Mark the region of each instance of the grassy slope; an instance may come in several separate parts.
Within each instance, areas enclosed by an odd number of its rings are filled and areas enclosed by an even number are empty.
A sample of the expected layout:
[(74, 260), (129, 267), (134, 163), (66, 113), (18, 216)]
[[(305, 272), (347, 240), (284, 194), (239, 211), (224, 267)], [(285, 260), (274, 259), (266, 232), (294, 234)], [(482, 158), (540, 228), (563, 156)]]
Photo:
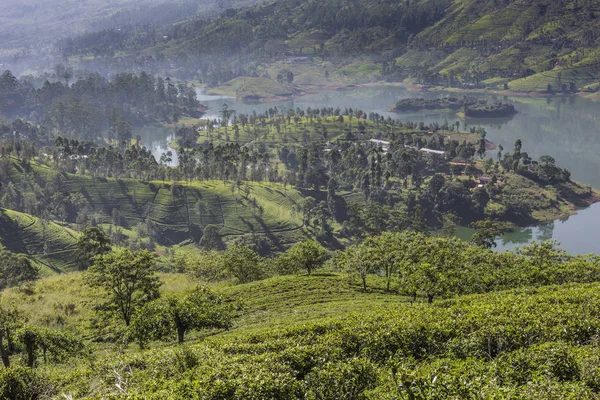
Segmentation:
[[(391, 293), (384, 293), (385, 282), (383, 278), (372, 276), (367, 279), (369, 292), (363, 293), (360, 282), (340, 273), (318, 273), (310, 276), (300, 275), (280, 276), (243, 285), (231, 286), (215, 285), (214, 289), (221, 293), (227, 298), (241, 301), (243, 308), (242, 316), (237, 320), (232, 330), (227, 335), (253, 330), (324, 320), (358, 311), (369, 311), (376, 307), (395, 307), (405, 302), (407, 298)], [(88, 305), (95, 300), (95, 293), (83, 285), (83, 273), (77, 272), (41, 279), (36, 284), (35, 295), (29, 295), (15, 288), (0, 293), (0, 302), (13, 305), (30, 315), (31, 323), (43, 325), (61, 304), (75, 303), (76, 313), (66, 319), (65, 328), (74, 329), (93, 315)], [(163, 295), (173, 294), (181, 295), (195, 287), (196, 283), (184, 274), (160, 274), (162, 283), (161, 291)]]
[[(222, 225), (223, 229), (221, 233), (225, 235), (250, 232), (263, 233), (269, 231), (274, 232), (299, 228), (300, 224), (291, 212), (292, 207), (300, 200), (301, 196), (297, 191), (275, 184), (248, 183), (250, 190), (250, 197), (255, 197), (264, 210), (262, 218), (257, 214), (253, 215), (251, 207), (246, 207), (248, 201), (236, 189), (233, 193), (231, 185), (218, 181), (205, 181), (179, 184), (179, 195), (173, 193), (171, 184), (159, 182), (148, 182), (131, 179), (94, 179), (90, 177), (63, 173), (61, 176), (64, 187), (68, 193), (82, 192), (91, 210), (99, 215), (101, 222), (110, 222), (113, 208), (118, 209), (125, 228), (133, 227), (148, 217), (174, 235), (173, 241), (188, 239), (190, 225), (195, 225), (201, 228), (208, 224)], [(27, 168), (15, 163), (10, 177), (15, 182), (25, 178), (25, 172), (33, 172), (45, 180), (53, 179), (57, 172), (43, 165), (33, 164)], [(198, 201), (202, 201), (206, 210), (200, 214), (193, 209)]]
[(240, 77), (232, 80), (216, 88), (208, 90), (207, 94), (217, 94), (236, 97), (243, 100), (258, 100), (279, 97), (286, 97), (294, 95), (300, 91), (297, 87), (286, 83), (280, 83), (275, 80), (264, 78)]
[[(45, 276), (60, 272), (72, 271), (76, 269), (74, 254), (78, 233), (66, 227), (50, 221), (43, 221), (31, 215), (9, 210), (0, 210), (0, 242), (12, 252), (24, 254), (40, 269), (40, 275)], [(43, 243), (46, 239), (48, 247), (45, 252)]]
[[(174, 194), (170, 185), (159, 182), (145, 182), (132, 179), (94, 179), (89, 176), (60, 174), (64, 190), (68, 193), (82, 192), (87, 202), (87, 207), (96, 215), (102, 224), (112, 223), (112, 208), (118, 209), (121, 220), (120, 224), (126, 229), (131, 229), (149, 217), (161, 230), (161, 244), (170, 245), (192, 241), (197, 242), (205, 225), (210, 224), (221, 226), (221, 235), (232, 236), (253, 233), (266, 235), (276, 244), (289, 240), (302, 226), (300, 218), (294, 214), (293, 207), (303, 198), (296, 190), (276, 184), (247, 183), (250, 190), (249, 198), (255, 198), (264, 211), (262, 215), (251, 207), (244, 193), (237, 190), (232, 191), (232, 186), (219, 181), (205, 181), (180, 184), (179, 195)], [(35, 261), (45, 266), (44, 273), (49, 273), (53, 270), (68, 271), (73, 269), (72, 254), (76, 233), (53, 223), (48, 224), (48, 236), (50, 240), (49, 255), (43, 255), (42, 224), (38, 219), (29, 215), (10, 211), (3, 214), (7, 222), (0, 227), (0, 240), (12, 251), (27, 254)], [(32, 173), (45, 182), (56, 178), (57, 173), (48, 167), (34, 163), (26, 167), (15, 162), (10, 176), (13, 183), (25, 182)], [(204, 208), (198, 213), (196, 205), (199, 201)], [(10, 226), (15, 226), (19, 236), (15, 236)]]
[[(591, 316), (598, 307), (597, 285), (572, 285), (476, 295), (436, 303), (432, 306), (408, 303), (404, 297), (382, 293), (383, 279), (369, 277), (370, 292), (364, 294), (358, 284), (342, 274), (324, 274), (309, 277), (304, 275), (277, 277), (244, 285), (217, 288), (226, 296), (242, 302), (245, 309), (230, 331), (205, 334), (193, 333), (186, 336), (187, 347), (176, 346), (175, 342), (152, 344), (149, 350), (140, 351), (135, 344), (125, 348), (101, 343), (88, 343), (94, 355), (93, 362), (82, 360), (46, 367), (42, 364), (38, 370), (49, 373), (59, 386), (59, 393), (72, 394), (78, 398), (89, 396), (100, 398), (115, 390), (113, 375), (107, 377), (107, 372), (128, 374), (127, 392), (147, 395), (154, 392), (154, 398), (174, 398), (184, 380), (195, 386), (206, 379), (208, 385), (252, 383), (253, 392), (260, 390), (269, 371), (302, 378), (294, 374), (295, 368), (321, 364), (338, 357), (377, 357), (397, 347), (401, 348), (394, 357), (407, 361), (406, 347), (420, 334), (421, 339), (414, 351), (430, 349), (433, 355), (413, 360), (423, 366), (437, 361), (461, 360), (461, 353), (443, 352), (444, 346), (465, 348), (467, 342), (477, 349), (481, 340), (497, 336), (508, 341), (504, 352), (559, 341), (593, 351), (586, 338), (593, 337), (599, 326)], [(2, 303), (15, 305), (29, 315), (31, 324), (70, 331), (90, 340), (94, 335), (88, 322), (95, 316), (91, 309), (95, 294), (82, 285), (83, 274), (75, 273), (39, 281), (33, 294), (9, 288), (0, 294)], [(162, 274), (163, 294), (183, 294), (194, 286), (184, 275)], [(474, 356), (469, 362), (487, 364), (488, 358)], [(493, 379), (495, 375), (480, 371), (482, 379)], [(570, 320), (574, 313), (590, 320)], [(64, 313), (70, 303), (75, 306), (72, 313)], [(389, 371), (383, 368), (380, 376), (384, 381)], [(234, 398), (244, 398), (239, 391)], [(491, 315), (495, 322), (488, 323)]]

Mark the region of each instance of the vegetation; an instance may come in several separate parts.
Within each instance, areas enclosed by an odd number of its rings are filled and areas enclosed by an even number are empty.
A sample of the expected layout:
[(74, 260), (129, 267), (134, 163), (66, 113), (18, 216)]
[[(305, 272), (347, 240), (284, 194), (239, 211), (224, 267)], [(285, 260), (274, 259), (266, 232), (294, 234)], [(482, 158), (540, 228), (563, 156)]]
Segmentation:
[[(36, 145), (25, 138), (14, 140), (6, 136), (0, 143), (0, 200), (5, 210), (6, 231), (0, 231), (5, 246), (11, 251), (25, 254), (45, 274), (88, 267), (93, 256), (108, 249), (102, 236), (81, 239), (73, 230), (102, 229), (114, 245), (162, 252), (175, 246), (197, 245), (204, 251), (221, 250), (234, 243), (249, 244), (260, 255), (285, 251), (288, 246), (311, 237), (328, 249), (340, 248), (348, 241), (387, 231), (413, 230), (421, 232), (489, 219), (525, 225), (573, 213), (575, 205), (593, 204), (597, 198), (594, 191), (570, 180), (570, 172), (559, 167), (550, 155), (533, 161), (517, 139), (513, 152), (500, 151), (495, 158), (484, 156), (493, 145), (486, 140), (483, 127), (471, 127), (467, 132), (459, 130), (461, 123), (427, 124), (393, 119), (360, 110), (335, 108), (283, 110), (272, 108), (262, 114), (244, 115), (224, 107), (221, 111), (222, 118), (177, 128), (173, 147), (177, 147), (178, 165), (170, 166), (166, 152), (159, 161), (138, 142), (114, 147), (102, 141), (87, 141), (56, 136), (53, 147)], [(8, 232), (24, 232), (16, 237)]]
[(156, 340), (162, 339), (175, 332), (179, 343), (183, 343), (185, 334), (191, 330), (196, 330), (214, 328), (230, 328), (232, 316), (229, 307), (222, 304), (222, 299), (211, 292), (207, 287), (196, 289), (184, 298), (173, 297), (165, 299), (158, 299), (146, 304), (135, 316), (132, 326), (132, 334), (142, 348), (149, 339)]
[[(18, 78), (8, 70), (0, 76), (0, 368), (0, 398), (297, 399), (600, 398), (598, 339), (600, 335), (600, 256), (570, 255), (550, 242), (534, 243), (511, 252), (493, 252), (497, 237), (517, 224), (525, 225), (569, 214), (600, 199), (600, 193), (575, 182), (550, 154), (532, 160), (519, 138), (509, 151), (488, 141), (483, 127), (469, 126), (468, 118), (509, 117), (517, 112), (511, 104), (482, 102), (475, 98), (405, 99), (394, 106), (399, 111), (451, 109), (466, 120), (429, 123), (395, 119), (353, 108), (264, 108), (262, 113), (242, 114), (224, 104), (215, 119), (200, 119), (206, 109), (185, 79), (245, 101), (268, 101), (294, 97), (310, 86), (339, 86), (385, 80), (431, 85), (570, 93), (597, 87), (596, 4), (590, 0), (429, 0), (411, 1), (283, 0), (258, 4), (253, 0), (218, 0), (214, 6), (185, 0), (170, 6), (143, 0), (136, 7), (99, 21), (83, 35), (57, 43), (67, 65)], [(153, 123), (173, 130), (169, 151), (157, 156), (132, 132)], [(8, 5), (0, 21), (11, 26), (15, 13), (35, 14), (37, 0), (31, 0), (31, 9)], [(475, 229), (470, 243), (452, 237), (458, 224)], [(99, 2), (87, 0), (80, 21), (98, 17)], [(109, 13), (120, 0), (101, 8)], [(11, 35), (0, 46), (16, 44)]]
[[(395, 398), (415, 393), (484, 396), (504, 395), (537, 398), (541, 395), (591, 397), (597, 392), (594, 336), (600, 328), (593, 317), (598, 312), (597, 285), (600, 269), (597, 257), (571, 256), (549, 244), (534, 244), (514, 253), (498, 253), (453, 239), (430, 237), (417, 233), (384, 234), (335, 255), (326, 263), (330, 271), (355, 267), (359, 259), (374, 266), (355, 283), (355, 273), (320, 271), (284, 276), (233, 286), (195, 287), (187, 275), (159, 275), (162, 285), (159, 298), (135, 308), (129, 329), (122, 318), (102, 327), (92, 323), (96, 317), (91, 301), (96, 294), (80, 286), (95, 274), (94, 270), (39, 281), (30, 291), (12, 289), (2, 292), (2, 304), (7, 306), (6, 332), (16, 332), (15, 349), (7, 353), (11, 367), (3, 370), (0, 380), (3, 395), (13, 390), (20, 395), (38, 396), (44, 393), (81, 397), (133, 396), (155, 398), (246, 398), (253, 395), (268, 398), (297, 398), (306, 393), (317, 398), (339, 398), (341, 392), (350, 398)], [(49, 352), (52, 357), (37, 357), (45, 347), (28, 347), (28, 343), (69, 343), (69, 353)], [(38, 332), (50, 332), (60, 316), (63, 339), (51, 332), (38, 342)], [(27, 314), (31, 315), (26, 329), (10, 326), (11, 321), (24, 321)], [(129, 342), (123, 347), (122, 340), (136, 340), (143, 348)], [(109, 260), (106, 255), (95, 259), (101, 264)], [(106, 329), (113, 330), (113, 337), (105, 335)], [(86, 361), (91, 350), (95, 361)], [(225, 257), (221, 269), (229, 268)], [(101, 334), (105, 342), (94, 343)], [(285, 262), (285, 254), (274, 263)], [(124, 253), (118, 249), (111, 257)], [(106, 370), (115, 372), (107, 378)]]
[(391, 110), (395, 112), (421, 111), (424, 110), (442, 110), (446, 109), (459, 111), (461, 108), (477, 106), (481, 101), (473, 97), (466, 97), (462, 99), (451, 97), (447, 98), (428, 99), (422, 98), (408, 98), (399, 100)]
[(175, 84), (168, 78), (155, 77), (144, 72), (138, 75), (130, 73), (122, 73), (109, 80), (97, 74), (90, 74), (71, 83), (72, 72), (64, 72), (54, 80), (40, 81), (41, 87), (37, 88), (32, 82), (17, 79), (8, 69), (0, 77), (0, 116), (13, 118), (20, 117), (31, 117), (33, 124), (44, 123), (41, 129), (24, 122), (13, 122), (13, 127), (18, 130), (9, 131), (6, 127), (2, 127), (3, 135), (17, 133), (32, 140), (37, 139), (30, 136), (30, 132), (42, 136), (42, 144), (48, 144), (50, 130), (54, 129), (67, 137), (93, 140), (101, 136), (103, 131), (108, 131), (109, 140), (115, 140), (119, 146), (130, 143), (132, 136), (132, 124), (137, 125), (153, 122), (167, 122), (178, 119), (182, 115), (200, 116), (202, 112), (194, 89), (182, 83)]
[[(137, 67), (142, 59), (146, 66), (169, 69), (184, 79), (195, 78), (213, 87), (241, 77), (268, 79), (275, 85), (283, 62), (295, 70), (296, 77), (311, 70), (314, 80), (302, 78), (306, 84), (331, 85), (383, 80), (392, 81), (410, 80), (421, 84), (556, 93), (570, 93), (597, 88), (597, 5), (591, 0), (532, 1), (527, 3), (509, 0), (468, 1), (438, 0), (400, 2), (388, 1), (377, 2), (333, 0), (329, 2), (286, 0), (237, 10), (232, 9), (213, 19), (202, 16), (175, 24), (148, 29), (143, 37), (139, 31), (122, 32), (114, 28), (99, 35), (85, 35), (62, 45), (63, 55), (80, 56), (82, 67), (99, 66), (112, 69), (118, 66)], [(161, 35), (169, 40), (165, 42), (155, 39)], [(178, 68), (170, 66), (175, 61)]]
[(405, 112), (429, 110), (444, 110), (446, 109), (460, 111), (458, 115), (464, 118), (493, 118), (510, 117), (518, 113), (512, 104), (499, 102), (488, 105), (486, 100), (481, 100), (471, 97), (465, 97), (462, 99), (452, 98), (425, 99), (423, 98), (412, 98), (402, 99), (395, 104), (391, 111), (396, 112)]
[(147, 251), (132, 252), (128, 249), (119, 249), (112, 253), (97, 256), (94, 260), (94, 265), (89, 268), (86, 282), (90, 287), (103, 289), (106, 300), (99, 309), (103, 311), (111, 312), (124, 320), (126, 326), (130, 325), (131, 319), (135, 312), (136, 308), (158, 296), (159, 280), (154, 275), (154, 263), (153, 256)]

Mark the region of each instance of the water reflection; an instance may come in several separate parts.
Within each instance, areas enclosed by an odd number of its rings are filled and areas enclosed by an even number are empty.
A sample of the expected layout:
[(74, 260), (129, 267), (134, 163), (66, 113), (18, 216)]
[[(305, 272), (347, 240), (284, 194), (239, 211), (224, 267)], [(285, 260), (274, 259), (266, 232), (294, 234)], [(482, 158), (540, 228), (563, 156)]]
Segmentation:
[(170, 148), (169, 143), (175, 138), (175, 128), (158, 126), (148, 126), (140, 128), (136, 128), (133, 133), (134, 135), (139, 135), (142, 141), (142, 145), (150, 149), (155, 159), (159, 161), (162, 154), (171, 151), (172, 155), (172, 161), (168, 164), (172, 166), (177, 165), (178, 160), (176, 151)]

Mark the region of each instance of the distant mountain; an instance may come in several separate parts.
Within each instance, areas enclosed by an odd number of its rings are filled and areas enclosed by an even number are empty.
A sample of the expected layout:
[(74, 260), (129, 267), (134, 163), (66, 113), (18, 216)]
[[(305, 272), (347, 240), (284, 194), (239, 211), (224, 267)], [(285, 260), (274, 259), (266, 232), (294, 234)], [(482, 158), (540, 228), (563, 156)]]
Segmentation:
[(122, 30), (143, 26), (160, 26), (172, 23), (196, 14), (210, 15), (232, 6), (247, 6), (258, 2), (250, 0), (73, 0), (4, 0), (0, 10), (0, 60), (19, 54), (27, 53), (33, 49), (40, 50), (52, 45), (59, 39), (107, 29)]
[[(335, 62), (338, 67), (348, 65), (358, 57), (376, 63), (376, 74), (369, 68), (370, 79), (383, 79), (395, 81), (411, 78), (417, 83), (446, 84), (454, 86), (489, 87), (529, 91), (572, 91), (584, 89), (595, 90), (600, 84), (599, 72), (600, 2), (593, 0), (355, 0), (281, 0), (240, 10), (229, 9), (213, 20), (195, 19), (160, 28), (158, 39), (149, 44), (141, 40), (122, 40), (118, 46), (104, 49), (89, 40), (75, 39), (62, 48), (66, 55), (93, 54), (99, 58), (108, 56), (118, 58), (121, 64), (152, 61), (169, 65), (171, 69), (218, 84), (241, 75), (259, 75), (264, 72), (263, 67), (296, 56), (307, 56)], [(214, 65), (231, 72), (218, 77)], [(212, 56), (215, 63), (211, 64), (207, 56)]]

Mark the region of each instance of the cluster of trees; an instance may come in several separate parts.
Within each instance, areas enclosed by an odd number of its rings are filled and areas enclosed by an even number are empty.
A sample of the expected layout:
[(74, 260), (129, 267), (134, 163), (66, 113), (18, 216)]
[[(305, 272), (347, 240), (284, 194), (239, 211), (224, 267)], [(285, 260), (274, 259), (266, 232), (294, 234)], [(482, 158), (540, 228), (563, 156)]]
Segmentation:
[(494, 102), (496, 103), (479, 105), (474, 107), (464, 107), (464, 116), (471, 118), (499, 118), (510, 117), (516, 114), (517, 112), (513, 104), (498, 102)]
[(478, 105), (482, 101), (485, 105), (485, 100), (478, 100), (477, 98), (465, 96), (461, 99), (453, 97), (432, 99), (418, 98), (408, 98), (399, 100), (392, 109), (392, 111), (401, 112), (428, 110), (441, 110), (446, 109), (455, 110), (459, 110), (464, 107), (470, 107)]
[(385, 276), (388, 290), (394, 285), (400, 293), (416, 298), (420, 295), (428, 299), (431, 304), (436, 297), (449, 297), (474, 293), (483, 293), (521, 287), (534, 287), (572, 282), (586, 283), (595, 282), (600, 278), (600, 260), (595, 256), (573, 256), (556, 247), (551, 242), (535, 243), (524, 247), (515, 253), (511, 252), (495, 252), (490, 250), (490, 242), (501, 230), (494, 230), (487, 223), (486, 226), (478, 226), (479, 234), (474, 237), (474, 243), (470, 244), (455, 238), (431, 237), (416, 232), (386, 233), (376, 236), (370, 236), (360, 243), (334, 255), (330, 262), (336, 267), (346, 271), (360, 278), (366, 292), (368, 276), (375, 274)]
[(303, 272), (309, 275), (315, 270), (321, 267), (325, 261), (326, 251), (320, 244), (313, 240), (296, 243), (277, 257), (263, 257), (252, 247), (240, 244), (234, 244), (223, 251), (209, 250), (204, 250), (200, 255), (192, 256), (177, 253), (172, 256), (169, 262), (170, 269), (187, 273), (194, 278), (207, 282), (215, 282), (227, 280), (243, 284), (281, 274), (294, 274)]
[(595, 256), (570, 255), (550, 242), (536, 243), (523, 247), (516, 252), (496, 252), (491, 250), (495, 238), (507, 228), (503, 223), (484, 221), (474, 225), (476, 231), (471, 244), (455, 238), (431, 236), (418, 232), (408, 231), (396, 233), (388, 232), (378, 235), (371, 235), (342, 251), (338, 251), (328, 258), (324, 249), (314, 241), (298, 242), (276, 258), (264, 258), (247, 246), (235, 245), (222, 252), (208, 251), (196, 257), (180, 254), (173, 255), (169, 265), (171, 269), (187, 273), (196, 279), (208, 282), (228, 280), (243, 283), (264, 279), (271, 276), (303, 273), (310, 274), (323, 266), (335, 270), (341, 270), (359, 278), (367, 292), (369, 278), (376, 275), (385, 277), (386, 289), (406, 295), (416, 300), (418, 296), (423, 296), (431, 303), (434, 299), (476, 293), (484, 293), (520, 287), (534, 287), (573, 282), (584, 283), (595, 282), (600, 279), (600, 259)]
[(135, 251), (125, 248), (117, 248), (110, 252), (101, 253), (93, 258), (93, 265), (89, 267), (85, 275), (86, 284), (92, 288), (96, 288), (103, 293), (102, 300), (95, 308), (110, 318), (120, 320), (126, 327), (126, 334), (130, 339), (135, 340), (143, 347), (151, 340), (165, 339), (175, 332), (180, 343), (184, 342), (184, 335), (191, 330), (197, 330), (213, 328), (230, 328), (233, 315), (233, 303), (225, 304), (222, 298), (205, 287), (199, 287), (185, 297), (160, 297), (159, 289), (162, 283), (156, 274), (155, 255), (145, 250)]
[[(13, 118), (24, 117), (37, 124), (44, 123), (45, 129), (52, 128), (69, 137), (93, 140), (99, 137), (106, 130), (117, 133), (115, 139), (131, 140), (131, 135), (120, 138), (118, 132), (124, 130), (127, 122), (137, 125), (157, 121), (177, 121), (181, 115), (201, 115), (194, 88), (182, 83), (172, 82), (170, 78), (165, 79), (142, 72), (138, 75), (131, 73), (119, 73), (109, 80), (95, 73), (85, 75), (72, 82), (73, 72), (66, 69), (52, 81), (45, 81), (41, 87), (35, 87), (30, 81), (17, 79), (10, 71), (5, 71), (0, 77), (0, 115)], [(13, 131), (13, 135), (25, 136), (30, 130), (24, 128)]]

